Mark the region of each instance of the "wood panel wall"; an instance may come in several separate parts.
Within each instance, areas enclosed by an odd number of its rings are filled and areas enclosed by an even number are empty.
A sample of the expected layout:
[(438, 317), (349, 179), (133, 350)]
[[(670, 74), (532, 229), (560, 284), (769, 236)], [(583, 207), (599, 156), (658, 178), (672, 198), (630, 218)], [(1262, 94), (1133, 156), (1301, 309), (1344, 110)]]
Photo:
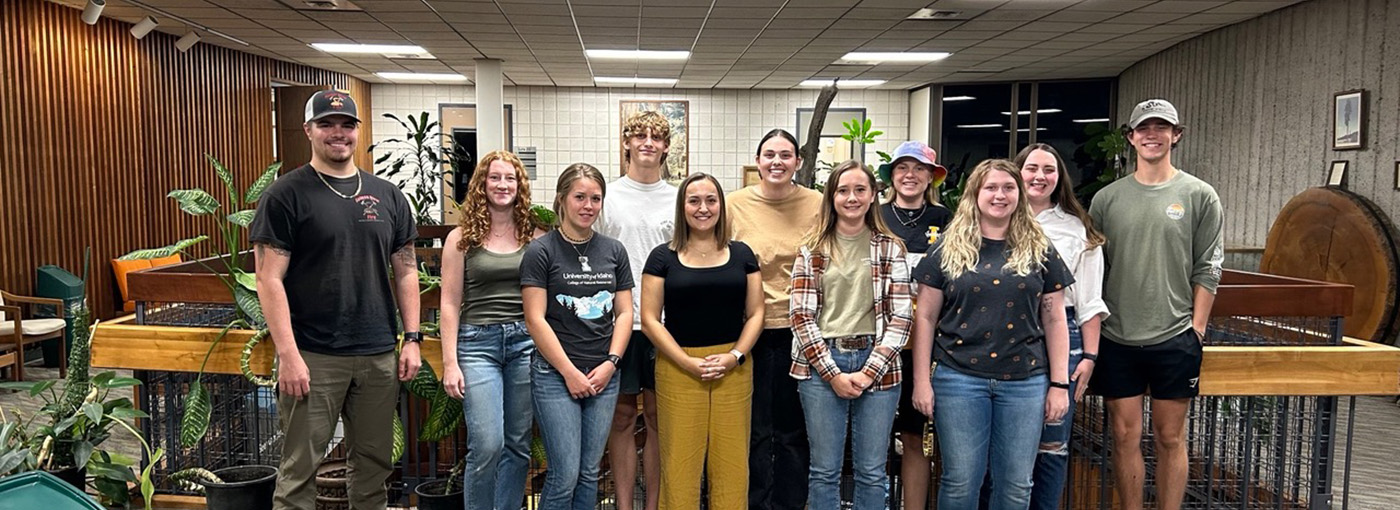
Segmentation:
[[(1136, 102), (1153, 97), (1163, 97), (1177, 105), (1186, 131), (1172, 162), (1216, 186), (1224, 206), (1227, 245), (1262, 247), (1277, 214), (1290, 199), (1307, 188), (1323, 184), (1332, 160), (1348, 160), (1349, 189), (1371, 199), (1394, 221), (1400, 218), (1400, 192), (1397, 188), (1396, 166), (1400, 161), (1400, 43), (1400, 0), (1310, 0), (1191, 39), (1135, 64), (1120, 75), (1117, 110), (1119, 119), (1126, 119)], [(1335, 152), (1331, 149), (1332, 94), (1351, 89), (1367, 89), (1366, 149)]]
[[(247, 186), (273, 160), (272, 81), (329, 85), (352, 93), (366, 116), (371, 110), (369, 84), (353, 77), (201, 43), (183, 54), (174, 48), (175, 36), (154, 32), (138, 42), (126, 32), (131, 25), (103, 17), (94, 27), (82, 24), (77, 10), (39, 0), (5, 0), (0, 3), (0, 167), (0, 289), (31, 295), (38, 265), (53, 264), (81, 273), (83, 247), (93, 247), (93, 269), (87, 294), (98, 317), (114, 316), (117, 294), (109, 260), (136, 248), (161, 246), (186, 237), (213, 232), (212, 219), (187, 216), (164, 194), (171, 189), (200, 187), (222, 198), (222, 186), (203, 156), (210, 153), (234, 171), (238, 185)], [(373, 138), (367, 121), (361, 135), (361, 152)], [(362, 168), (372, 168), (368, 153), (356, 157)], [(214, 243), (196, 250), (209, 255)]]

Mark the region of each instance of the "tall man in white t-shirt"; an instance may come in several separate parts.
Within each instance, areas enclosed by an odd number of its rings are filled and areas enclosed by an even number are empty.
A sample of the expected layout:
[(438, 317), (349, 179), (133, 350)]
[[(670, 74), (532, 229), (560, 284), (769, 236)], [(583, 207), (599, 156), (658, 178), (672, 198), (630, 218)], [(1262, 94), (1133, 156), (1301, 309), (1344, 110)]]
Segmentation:
[[(628, 252), (634, 281), (639, 281), (648, 256), (655, 247), (670, 241), (673, 233), (677, 188), (666, 182), (665, 167), (671, 132), (668, 121), (659, 113), (649, 111), (636, 113), (625, 122), (622, 134), (625, 174), (610, 185), (601, 217), (595, 225), (596, 231), (621, 241)], [(609, 442), (609, 457), (616, 488), (617, 510), (633, 510), (634, 486), (628, 481), (636, 479), (637, 461), (634, 434), (638, 408), (637, 395), (642, 394), (646, 437), (643, 452), (646, 510), (657, 510), (660, 492), (660, 452), (658, 443), (654, 368), (655, 356), (654, 346), (641, 330), (640, 314), (634, 314), (633, 332), (626, 352), (619, 365), (621, 386)], [(634, 292), (634, 309), (640, 309), (640, 292)]]

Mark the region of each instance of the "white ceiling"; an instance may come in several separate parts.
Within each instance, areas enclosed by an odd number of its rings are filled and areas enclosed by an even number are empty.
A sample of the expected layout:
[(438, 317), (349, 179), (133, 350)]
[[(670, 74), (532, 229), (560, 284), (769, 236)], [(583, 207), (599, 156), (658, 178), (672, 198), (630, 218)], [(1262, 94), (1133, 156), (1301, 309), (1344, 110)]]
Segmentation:
[[(351, 0), (362, 12), (331, 12), (292, 9), (303, 0), (109, 0), (103, 16), (133, 23), (149, 13), (161, 21), (159, 30), (180, 35), (188, 30), (182, 23), (139, 7), (144, 4), (246, 42), (247, 46), (204, 32), (202, 42), (353, 75), (371, 82), (385, 82), (376, 71), (474, 74), (474, 58), (501, 58), (507, 85), (592, 86), (595, 76), (632, 76), (678, 78), (677, 88), (790, 88), (810, 78), (883, 79), (887, 89), (908, 89), (931, 83), (1077, 78), (1114, 76), (1135, 62), (1194, 36), (1302, 1), (1298, 0), (637, 0)], [(437, 60), (391, 59), (376, 55), (326, 54), (307, 45), (317, 43), (417, 44), (429, 50)], [(953, 56), (932, 64), (834, 65), (849, 51), (948, 51)], [(586, 59), (583, 49), (692, 50), (689, 61), (672, 63), (602, 61)], [(962, 12), (966, 20), (904, 20), (923, 7)], [(87, 0), (52, 0), (81, 9)]]

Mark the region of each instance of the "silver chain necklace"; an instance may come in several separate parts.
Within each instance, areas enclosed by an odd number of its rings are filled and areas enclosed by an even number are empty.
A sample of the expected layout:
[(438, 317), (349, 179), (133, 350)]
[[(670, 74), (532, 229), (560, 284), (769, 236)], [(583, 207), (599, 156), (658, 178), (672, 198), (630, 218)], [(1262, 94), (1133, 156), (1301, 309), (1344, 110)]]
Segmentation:
[(351, 199), (359, 195), (362, 189), (363, 180), (358, 169), (355, 173), (357, 180), (357, 185), (355, 191), (348, 195), (342, 194), (337, 190), (328, 182), (323, 174), (313, 168), (313, 172), (318, 176), (323, 184), (338, 196), (344, 199)]
[[(569, 237), (561, 228), (559, 233), (575, 251), (582, 271), (591, 272), (592, 268), (589, 264), (589, 257), (584, 254), (588, 251), (593, 235), (591, 231), (587, 239), (583, 240), (575, 240)], [(579, 251), (578, 244), (584, 244), (584, 249)]]
[(928, 207), (927, 203), (924, 203), (920, 209), (918, 215), (914, 216), (907, 221), (905, 221), (899, 213), (903, 210), (896, 205), (893, 206), (896, 213), (896, 219), (906, 228), (913, 226), (925, 213)]

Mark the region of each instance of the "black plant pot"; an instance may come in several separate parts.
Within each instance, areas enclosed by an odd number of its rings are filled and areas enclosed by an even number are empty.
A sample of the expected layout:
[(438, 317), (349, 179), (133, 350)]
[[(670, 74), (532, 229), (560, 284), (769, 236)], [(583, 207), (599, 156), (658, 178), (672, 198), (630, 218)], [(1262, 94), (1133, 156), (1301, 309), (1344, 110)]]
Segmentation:
[(277, 468), (273, 466), (259, 465), (227, 467), (213, 472), (226, 483), (205, 483), (206, 503), (208, 510), (271, 510), (277, 475)]
[(69, 467), (55, 471), (49, 471), (53, 475), (72, 486), (77, 488), (81, 492), (86, 492), (86, 471), (85, 467)]
[(417, 485), (415, 490), (418, 500), (418, 510), (464, 510), (463, 490), (459, 489), (444, 493), (445, 486), (451, 481), (447, 480), (434, 480)]

